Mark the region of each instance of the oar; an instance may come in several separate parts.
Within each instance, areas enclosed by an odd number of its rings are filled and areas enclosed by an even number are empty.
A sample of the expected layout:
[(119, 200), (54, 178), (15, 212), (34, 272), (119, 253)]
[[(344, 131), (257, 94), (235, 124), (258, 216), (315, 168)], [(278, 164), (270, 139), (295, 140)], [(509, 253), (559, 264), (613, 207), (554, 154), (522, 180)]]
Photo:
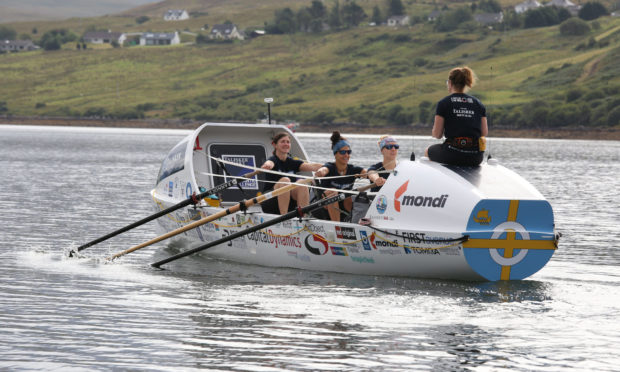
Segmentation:
[[(203, 198), (217, 193), (239, 183), (238, 179), (232, 179), (224, 183), (216, 186), (204, 192), (197, 195), (192, 195), (192, 197), (170, 207), (124, 227), (85, 244), (77, 248), (77, 250), (71, 250), (69, 253), (69, 257), (73, 257), (74, 254), (96, 244), (104, 241), (117, 235), (137, 227), (179, 209), (191, 204), (196, 204)], [(260, 172), (258, 171), (254, 171), (243, 176), (243, 177), (250, 178)]]
[(107, 260), (111, 260), (166, 239), (215, 220), (225, 216), (247, 208), (253, 205), (261, 203), (268, 199), (289, 191), (294, 188), (298, 187), (311, 182), (313, 179), (308, 179), (300, 182), (291, 184), (256, 197), (249, 200), (244, 200), (229, 208), (217, 213), (176, 229), (146, 242), (125, 250), (107, 258)]
[[(297, 209), (275, 218), (260, 224), (227, 236), (225, 237), (184, 252), (178, 254), (152, 264), (151, 266), (158, 268), (162, 265), (178, 259), (198, 252), (226, 242), (250, 233), (295, 217), (302, 217), (304, 214), (325, 206), (335, 202), (341, 201), (352, 196), (343, 194), (337, 194), (337, 195), (317, 201), (302, 208), (297, 208)], [(361, 192), (376, 186), (373, 182), (372, 184), (360, 187), (357, 191)]]

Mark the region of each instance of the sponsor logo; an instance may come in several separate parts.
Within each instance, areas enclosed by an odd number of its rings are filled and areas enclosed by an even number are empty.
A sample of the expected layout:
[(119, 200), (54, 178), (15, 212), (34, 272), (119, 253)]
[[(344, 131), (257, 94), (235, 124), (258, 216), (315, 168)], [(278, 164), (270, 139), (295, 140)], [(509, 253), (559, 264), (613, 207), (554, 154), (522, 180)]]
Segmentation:
[(269, 230), (267, 232), (261, 231), (256, 231), (248, 234), (247, 236), (248, 240), (253, 241), (257, 244), (260, 242), (275, 245), (276, 248), (283, 247), (292, 247), (301, 248), (301, 242), (299, 237), (293, 236), (274, 236), (273, 231)]
[(173, 181), (169, 181), (168, 192), (168, 196), (171, 197), (173, 196), (174, 183)]
[(389, 241), (378, 239), (376, 239), (376, 235), (373, 233), (370, 238), (370, 242), (373, 248), (377, 250), (377, 247), (398, 247), (398, 243), (397, 240)]
[(422, 249), (410, 247), (403, 247), (406, 254), (430, 255), (440, 255), (440, 253), (438, 249)]
[(352, 240), (356, 240), (356, 236), (354, 228), (349, 227), (345, 227), (337, 226), (335, 228), (337, 238), (341, 239)]
[(374, 258), (363, 257), (351, 256), (351, 259), (353, 262), (364, 263), (374, 264), (375, 263)]
[(310, 234), (306, 236), (304, 241), (304, 245), (309, 252), (315, 255), (325, 255), (329, 249), (328, 243), (327, 243), (326, 239), (321, 236), (317, 234)]
[(488, 213), (489, 211), (485, 209), (481, 209), (476, 215), (477, 216), (473, 216), (473, 220), (478, 223), (482, 225), (487, 225), (491, 222), (491, 218)]
[[(444, 208), (446, 202), (449, 195), (447, 194), (443, 194), (437, 197), (430, 196), (412, 195), (404, 195), (407, 190), (408, 185), (409, 181), (407, 181), (397, 189), (394, 195), (394, 207), (397, 212), (400, 212), (402, 206), (428, 207), (437, 208)], [(402, 197), (402, 202), (398, 199)]]
[(377, 211), (381, 214), (382, 214), (386, 211), (387, 207), (387, 200), (386, 196), (382, 195), (380, 195), (377, 199), (376, 203), (375, 203)]
[(402, 234), (404, 242), (409, 243), (421, 243), (426, 241), (425, 235), (427, 234), (423, 233), (401, 232), (403, 233)]
[(362, 230), (360, 230), (360, 237), (362, 240), (362, 242), (364, 250), (371, 250), (370, 244), (368, 239), (367, 232)]
[(332, 255), (341, 256), (348, 256), (348, 254), (346, 248), (344, 247), (331, 246), (330, 249), (331, 249)]

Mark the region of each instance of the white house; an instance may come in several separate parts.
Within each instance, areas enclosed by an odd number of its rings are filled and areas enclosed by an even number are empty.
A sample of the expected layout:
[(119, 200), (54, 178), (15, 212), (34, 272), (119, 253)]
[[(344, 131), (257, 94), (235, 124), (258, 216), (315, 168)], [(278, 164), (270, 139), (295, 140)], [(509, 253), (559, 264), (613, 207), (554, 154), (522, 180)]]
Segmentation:
[(432, 22), (438, 19), (441, 14), (441, 11), (439, 10), (433, 10), (428, 16), (427, 18), (429, 22)]
[(213, 27), (209, 35), (211, 39), (226, 39), (224, 40), (235, 39), (244, 40), (245, 37), (242, 32), (240, 32), (234, 24), (217, 24), (213, 26)]
[(189, 19), (189, 15), (186, 10), (181, 10), (173, 9), (167, 11), (164, 16), (164, 20), (167, 21), (176, 21)]
[(552, 0), (548, 3), (544, 5), (549, 6), (555, 6), (559, 8), (566, 8), (573, 16), (577, 15), (581, 7), (581, 6), (575, 4), (569, 0)]
[(487, 26), (503, 22), (503, 14), (504, 13), (501, 12), (497, 13), (484, 13), (474, 14), (474, 17), (475, 21), (483, 25), (487, 25)]
[(166, 45), (172, 45), (179, 44), (180, 40), (178, 32), (175, 31), (174, 33), (150, 33), (152, 32), (143, 33), (140, 38), (140, 46)]
[(409, 24), (409, 16), (405, 15), (396, 15), (398, 16), (393, 16), (387, 19), (387, 25), (392, 27), (403, 26), (408, 26)]
[(32, 40), (0, 40), (0, 52), (10, 52), (29, 51), (39, 49), (39, 47), (33, 44)]
[(522, 13), (528, 11), (526, 10), (535, 9), (541, 7), (541, 5), (538, 1), (534, 0), (527, 0), (515, 6), (515, 11), (517, 14)]
[(96, 44), (102, 44), (111, 43), (115, 40), (121, 46), (127, 37), (126, 34), (118, 32), (112, 32), (108, 31), (106, 32), (86, 32), (83, 37), (84, 42)]

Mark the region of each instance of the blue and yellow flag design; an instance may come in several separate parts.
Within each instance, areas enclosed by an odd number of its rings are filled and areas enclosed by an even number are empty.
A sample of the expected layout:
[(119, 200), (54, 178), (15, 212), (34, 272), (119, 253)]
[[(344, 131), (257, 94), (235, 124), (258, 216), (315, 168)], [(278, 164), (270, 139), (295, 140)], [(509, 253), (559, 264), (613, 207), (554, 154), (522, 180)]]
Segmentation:
[(464, 254), (468, 264), (479, 274), (490, 281), (501, 280), (517, 280), (526, 278), (540, 270), (549, 260), (557, 247), (554, 229), (553, 212), (548, 202), (543, 200), (482, 200), (474, 208), (469, 218), (465, 234), (469, 235), (469, 240), (463, 243)]

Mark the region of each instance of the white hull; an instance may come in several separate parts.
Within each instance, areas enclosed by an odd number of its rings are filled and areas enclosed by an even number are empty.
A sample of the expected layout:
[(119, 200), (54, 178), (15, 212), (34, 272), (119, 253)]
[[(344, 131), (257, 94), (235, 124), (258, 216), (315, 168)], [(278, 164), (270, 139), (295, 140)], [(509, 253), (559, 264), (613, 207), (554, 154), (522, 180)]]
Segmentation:
[[(439, 164), (423, 160), (401, 162), (380, 191), (366, 213), (370, 226), (351, 223), (337, 223), (311, 218), (291, 219), (202, 251), (204, 255), (250, 264), (358, 274), (470, 280), (502, 280), (527, 278), (544, 266), (554, 252), (556, 240), (550, 204), (531, 185), (513, 172), (497, 164), (484, 164), (477, 168), (449, 168)], [(172, 150), (165, 161), (152, 196), (158, 210), (164, 209), (186, 198), (201, 186), (208, 188), (223, 182), (213, 175), (218, 173), (215, 164), (208, 156), (234, 159), (235, 153), (228, 144), (248, 143), (262, 151), (268, 151), (271, 135), (285, 128), (265, 125), (239, 125), (205, 124)], [(190, 247), (200, 246), (272, 219), (277, 216), (262, 213), (258, 207), (230, 215), (185, 232), (175, 238)], [(203, 203), (196, 208), (188, 207), (158, 219), (159, 233), (165, 233), (223, 210)], [(247, 153), (245, 146), (238, 157), (248, 166), (260, 166), (266, 154)], [(224, 207), (235, 204), (242, 198), (231, 191), (223, 194)], [(307, 159), (304, 150), (291, 132), (292, 152)], [(245, 184), (247, 192), (257, 191), (256, 180)]]

